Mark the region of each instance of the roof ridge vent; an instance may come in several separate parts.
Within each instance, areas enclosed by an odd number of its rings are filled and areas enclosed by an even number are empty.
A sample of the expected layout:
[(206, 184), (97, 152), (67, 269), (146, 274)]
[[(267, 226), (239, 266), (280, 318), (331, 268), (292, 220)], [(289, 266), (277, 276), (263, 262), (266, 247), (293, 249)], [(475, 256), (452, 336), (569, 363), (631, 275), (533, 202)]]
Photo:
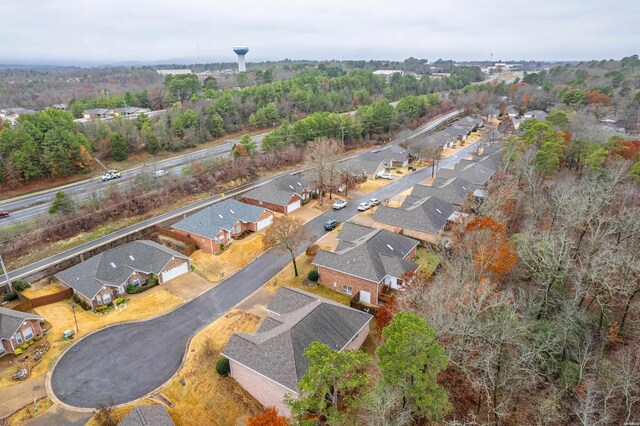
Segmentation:
[(117, 268), (116, 264), (113, 262), (110, 263), (110, 264), (112, 268), (115, 268), (113, 269)]
[(135, 261), (135, 258), (131, 255), (129, 255), (129, 258), (133, 261)]
[(387, 244), (385, 245), (392, 251), (394, 251), (393, 247), (391, 245)]
[(139, 407), (136, 407), (135, 409), (136, 413), (138, 416), (142, 425), (148, 425), (147, 421), (146, 420), (142, 414), (142, 413), (139, 409)]
[(228, 210), (233, 214), (235, 214), (235, 213), (232, 209)]
[(291, 185), (288, 186), (293, 190), (295, 190), (295, 188)]
[(220, 214), (217, 215), (221, 218), (222, 218), (224, 217)]
[(440, 214), (442, 214), (442, 213), (438, 208), (434, 209)]

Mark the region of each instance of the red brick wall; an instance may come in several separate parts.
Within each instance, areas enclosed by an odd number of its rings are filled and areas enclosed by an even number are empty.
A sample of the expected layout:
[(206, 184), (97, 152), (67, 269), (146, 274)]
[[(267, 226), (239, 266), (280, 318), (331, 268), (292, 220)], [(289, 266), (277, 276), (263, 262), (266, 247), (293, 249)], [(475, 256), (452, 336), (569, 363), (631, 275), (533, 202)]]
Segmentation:
[(230, 359), (231, 375), (236, 381), (265, 407), (274, 406), (278, 410), (279, 414), (288, 417), (290, 416), (291, 412), (289, 408), (283, 401), (286, 394), (291, 394), (291, 391), (242, 365)]
[[(172, 231), (185, 236), (193, 240), (197, 247), (201, 250), (208, 253), (217, 253), (220, 251), (220, 247), (222, 243), (217, 243), (211, 239), (190, 233), (186, 231), (174, 228), (172, 228)], [(222, 230), (218, 235), (219, 238), (223, 236), (226, 233)], [(225, 238), (225, 245), (227, 242)]]
[(96, 300), (97, 296), (101, 296), (101, 300), (105, 294), (110, 294), (111, 296), (111, 301), (108, 303), (112, 303), (114, 299), (123, 296), (118, 293), (118, 291), (117, 287), (105, 286), (100, 291), (92, 300), (92, 307), (95, 308), (99, 306)]
[(258, 200), (249, 198), (243, 198), (242, 201), (248, 204), (266, 208), (274, 212), (282, 213), (284, 214), (286, 213), (285, 208), (286, 210), (286, 206), (282, 206), (266, 202), (262, 202)]
[(265, 208), (272, 211), (272, 212), (276, 212), (280, 213), (287, 214), (286, 210), (289, 204), (293, 203), (298, 200), (302, 201), (302, 198), (297, 195), (298, 194), (293, 194), (292, 198), (288, 202), (287, 206), (283, 206), (270, 203), (266, 202), (262, 202), (259, 200), (248, 198), (243, 198), (242, 201), (249, 204)]
[[(371, 293), (371, 304), (378, 304), (377, 298), (378, 290), (378, 284), (364, 279), (349, 275), (336, 271), (319, 266), (318, 271), (320, 276), (319, 283), (335, 291), (345, 294), (343, 291), (343, 284), (352, 287), (352, 292), (351, 297), (359, 291), (363, 290)], [(334, 283), (336, 284), (334, 288)]]
[[(42, 335), (42, 330), (39, 321), (34, 319), (29, 319), (31, 320), (26, 320), (26, 324), (21, 325), (18, 330), (18, 333), (21, 333), (29, 327), (32, 327), (33, 332), (33, 336), (31, 340), (38, 335)], [(17, 340), (16, 341), (15, 335), (11, 337), (11, 342), (13, 343), (14, 349), (11, 348), (11, 344), (7, 339), (2, 341), (4, 347), (7, 352), (12, 352), (16, 349), (23, 343), (27, 342), (23, 335), (21, 334), (23, 342), (19, 344)]]

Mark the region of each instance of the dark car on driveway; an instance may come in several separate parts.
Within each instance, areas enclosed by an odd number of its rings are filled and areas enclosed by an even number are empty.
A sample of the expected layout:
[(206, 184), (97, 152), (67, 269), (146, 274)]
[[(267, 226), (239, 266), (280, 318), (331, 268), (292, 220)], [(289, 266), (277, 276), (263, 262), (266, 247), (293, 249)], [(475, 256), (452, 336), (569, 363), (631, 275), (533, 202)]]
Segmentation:
[(339, 223), (337, 220), (333, 219), (328, 221), (324, 224), (324, 229), (328, 231), (335, 229)]
[(0, 211), (0, 218), (4, 218), (9, 216), (9, 211)]

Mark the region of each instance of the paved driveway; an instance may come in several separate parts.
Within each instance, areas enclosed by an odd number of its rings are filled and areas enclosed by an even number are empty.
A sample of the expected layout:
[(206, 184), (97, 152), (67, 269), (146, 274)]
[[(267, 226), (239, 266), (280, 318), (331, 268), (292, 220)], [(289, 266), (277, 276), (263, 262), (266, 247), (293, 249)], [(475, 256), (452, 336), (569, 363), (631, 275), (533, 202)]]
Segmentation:
[[(122, 404), (141, 397), (161, 386), (173, 376), (180, 366), (188, 340), (199, 330), (225, 314), (228, 310), (253, 293), (291, 261), (289, 255), (277, 255), (267, 252), (232, 276), (204, 294), (166, 315), (142, 322), (116, 325), (99, 331), (82, 339), (68, 350), (60, 359), (53, 371), (51, 383), (55, 396), (63, 402), (75, 407), (92, 408), (110, 401), (115, 404)], [(331, 218), (344, 222), (357, 213), (357, 204), (361, 201), (372, 197), (387, 199), (409, 188), (431, 175), (431, 168), (426, 168), (399, 179), (359, 200), (353, 200), (343, 210), (326, 212), (305, 225), (316, 240), (325, 234), (322, 223)], [(473, 150), (471, 146), (441, 161), (440, 167), (450, 166), (469, 154)], [(302, 253), (306, 247), (300, 246), (297, 253)], [(204, 372), (201, 374), (216, 374), (213, 372)]]

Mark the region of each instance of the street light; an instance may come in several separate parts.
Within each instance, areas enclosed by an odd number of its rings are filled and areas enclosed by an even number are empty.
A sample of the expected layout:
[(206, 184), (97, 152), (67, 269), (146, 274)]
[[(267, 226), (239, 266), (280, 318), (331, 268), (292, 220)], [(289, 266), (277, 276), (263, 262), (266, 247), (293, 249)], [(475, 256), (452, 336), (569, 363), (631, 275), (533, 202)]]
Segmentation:
[(78, 327), (77, 316), (76, 318), (75, 307), (76, 305), (72, 303), (71, 306), (72, 311), (74, 316), (74, 318), (76, 329), (76, 334), (79, 330)]

